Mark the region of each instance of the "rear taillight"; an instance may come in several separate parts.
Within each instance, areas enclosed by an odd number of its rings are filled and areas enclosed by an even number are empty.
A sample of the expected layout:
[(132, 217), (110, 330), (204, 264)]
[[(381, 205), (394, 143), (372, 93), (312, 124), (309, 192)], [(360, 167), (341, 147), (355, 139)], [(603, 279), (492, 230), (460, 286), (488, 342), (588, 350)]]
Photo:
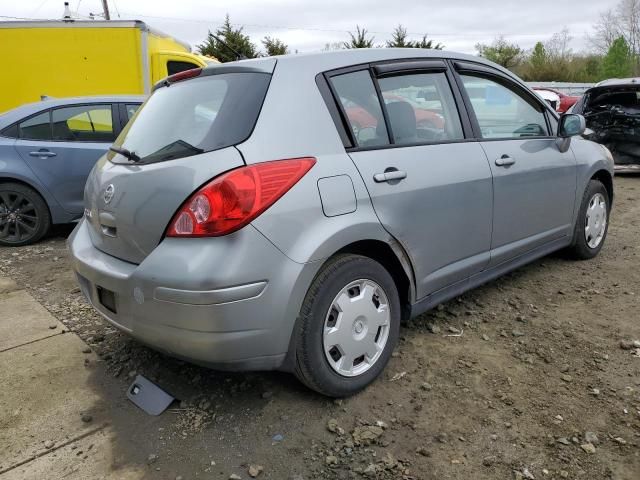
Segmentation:
[(316, 161), (311, 157), (267, 162), (242, 167), (228, 172), (217, 177), (194, 193), (175, 214), (166, 233), (170, 237), (197, 237), (220, 236), (234, 232), (252, 221), (280, 198), (312, 168)]

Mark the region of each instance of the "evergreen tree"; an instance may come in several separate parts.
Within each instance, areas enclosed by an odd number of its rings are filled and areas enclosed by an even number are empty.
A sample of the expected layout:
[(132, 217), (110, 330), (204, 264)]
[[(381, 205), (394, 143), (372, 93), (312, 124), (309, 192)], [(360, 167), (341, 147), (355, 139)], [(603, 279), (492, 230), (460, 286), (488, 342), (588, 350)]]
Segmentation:
[(601, 71), (603, 78), (622, 78), (631, 76), (633, 68), (632, 57), (630, 48), (624, 37), (618, 37), (612, 44), (602, 61)]
[(266, 36), (262, 41), (266, 51), (267, 56), (284, 55), (290, 53), (287, 45), (279, 39)]
[(393, 31), (391, 40), (386, 42), (386, 48), (413, 48), (413, 43), (408, 38), (406, 28), (399, 24)]
[(215, 31), (215, 36), (209, 31), (208, 35), (204, 42), (196, 47), (198, 52), (203, 55), (214, 57), (223, 63), (238, 60), (237, 56), (231, 48), (246, 58), (256, 58), (258, 54), (257, 48), (250, 40), (249, 36), (243, 34), (243, 28), (241, 27), (234, 29), (230, 22), (229, 14), (226, 14), (224, 25)]
[(432, 39), (427, 40), (427, 36), (425, 34), (422, 39), (419, 41), (413, 43), (413, 48), (431, 49), (442, 50), (445, 46), (439, 43), (435, 43)]
[(369, 48), (373, 48), (374, 37), (366, 38), (367, 30), (363, 28), (361, 30), (359, 26), (356, 26), (357, 30), (355, 35), (349, 31), (350, 41), (343, 43), (344, 48), (349, 49)]

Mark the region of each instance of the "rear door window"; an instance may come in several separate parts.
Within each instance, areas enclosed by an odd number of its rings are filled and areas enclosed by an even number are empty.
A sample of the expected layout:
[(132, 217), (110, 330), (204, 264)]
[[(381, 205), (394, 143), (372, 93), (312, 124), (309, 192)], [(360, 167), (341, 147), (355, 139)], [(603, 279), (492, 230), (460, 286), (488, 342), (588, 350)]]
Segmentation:
[(357, 146), (362, 147), (389, 145), (389, 139), (379, 99), (372, 79), (368, 70), (360, 71), (332, 76), (330, 80), (334, 90), (337, 95), (352, 132)]
[(37, 115), (31, 117), (23, 121), (18, 124), (18, 131), (20, 139), (36, 140), (49, 141), (52, 139), (52, 135), (50, 117), (50, 109)]
[(103, 105), (90, 105), (74, 106), (54, 109), (52, 113), (53, 139), (58, 141), (99, 142), (111, 142), (115, 139), (112, 116), (112, 109), (111, 104), (105, 104)]
[(406, 74), (381, 78), (378, 80), (388, 115), (393, 138), (395, 144), (425, 143), (462, 140), (464, 136), (462, 127), (454, 98), (445, 73), (433, 73)]
[[(239, 73), (224, 73), (204, 76), (179, 82), (158, 88), (140, 108), (131, 122), (127, 124), (115, 143), (140, 157), (140, 163), (150, 163), (186, 157), (235, 145), (247, 139), (254, 127), (267, 91), (271, 75), (265, 73), (243, 72)], [(110, 151), (108, 158), (115, 161), (116, 154)]]

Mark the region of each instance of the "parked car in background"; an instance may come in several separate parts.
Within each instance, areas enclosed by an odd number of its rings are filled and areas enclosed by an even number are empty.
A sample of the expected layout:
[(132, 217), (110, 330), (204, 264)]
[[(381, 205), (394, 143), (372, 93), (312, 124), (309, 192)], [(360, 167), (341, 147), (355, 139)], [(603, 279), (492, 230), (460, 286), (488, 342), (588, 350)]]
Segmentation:
[(568, 111), (581, 97), (580, 96), (570, 95), (565, 94), (558, 90), (546, 87), (533, 87), (533, 89), (542, 94), (545, 92), (549, 92), (558, 96), (559, 100), (559, 103), (556, 109), (559, 113), (564, 113)]
[(205, 66), (215, 60), (191, 53), (190, 46), (140, 21), (116, 20), (102, 21), (50, 20), (46, 21), (16, 21), (0, 22), (0, 43), (3, 47), (0, 56), (4, 74), (0, 76), (0, 113), (24, 104), (39, 101), (44, 96), (59, 98), (77, 96), (123, 94), (132, 95), (149, 94), (154, 84), (167, 76), (188, 69)]
[(545, 89), (543, 90), (538, 89), (534, 89), (535, 93), (545, 100), (551, 107), (555, 111), (559, 112), (560, 104), (560, 96), (553, 92)]
[(612, 79), (601, 82), (587, 91), (582, 99), (573, 106), (572, 112), (582, 114), (586, 120), (586, 124), (590, 131), (586, 138), (590, 139), (607, 147), (613, 155), (616, 172), (640, 172), (640, 78), (629, 78), (627, 79)]
[[(160, 351), (210, 367), (240, 370), (279, 369), (293, 371), (308, 387), (329, 396), (349, 396), (372, 382), (384, 369), (398, 340), (400, 322), (539, 257), (563, 248), (580, 260), (595, 257), (604, 244), (613, 193), (613, 165), (606, 148), (578, 137), (586, 128), (579, 114), (560, 117), (537, 95), (509, 71), (478, 57), (427, 49), (362, 49), (241, 61), (178, 74), (159, 85), (90, 174), (85, 191), (85, 215), (69, 239), (70, 256), (81, 290), (98, 312), (115, 327)], [(442, 122), (420, 127), (416, 112), (418, 105), (438, 110)], [(377, 120), (376, 128), (356, 129), (356, 107)]]
[(52, 224), (67, 223), (78, 220), (83, 215), (83, 192), (87, 177), (97, 160), (104, 154), (143, 101), (143, 96), (111, 96), (107, 97), (83, 97), (47, 100), (22, 106), (0, 116), (0, 245), (17, 246), (29, 244), (37, 241), (46, 234)]

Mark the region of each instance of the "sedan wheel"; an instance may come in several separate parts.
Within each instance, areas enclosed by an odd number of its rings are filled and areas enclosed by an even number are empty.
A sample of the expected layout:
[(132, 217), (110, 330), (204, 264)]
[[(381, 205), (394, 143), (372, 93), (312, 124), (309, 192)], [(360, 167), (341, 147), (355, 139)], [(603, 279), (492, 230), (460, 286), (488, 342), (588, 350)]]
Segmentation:
[(28, 245), (40, 239), (49, 229), (50, 219), (48, 210), (41, 197), (34, 190), (19, 184), (0, 184), (0, 245), (15, 246)]

